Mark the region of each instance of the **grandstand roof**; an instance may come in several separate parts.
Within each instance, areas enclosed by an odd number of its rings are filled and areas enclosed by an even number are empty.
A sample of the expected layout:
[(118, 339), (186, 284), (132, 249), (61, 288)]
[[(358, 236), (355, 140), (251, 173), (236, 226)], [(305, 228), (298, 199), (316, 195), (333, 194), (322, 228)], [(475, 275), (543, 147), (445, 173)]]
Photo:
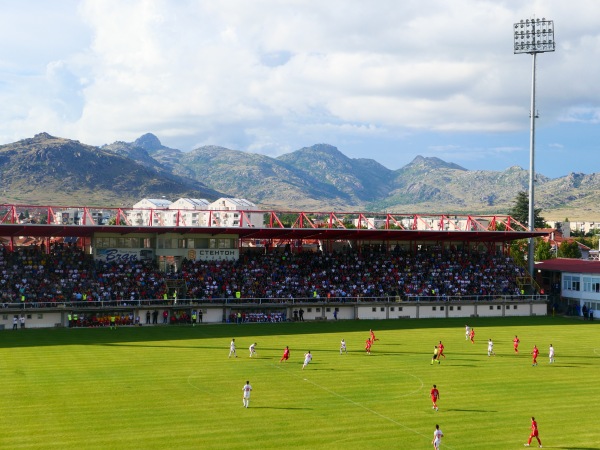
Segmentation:
[(578, 273), (589, 274), (600, 274), (600, 261), (596, 260), (587, 260), (563, 258), (552, 259), (538, 262), (535, 264), (535, 268), (541, 270)]
[(119, 233), (123, 235), (138, 233), (153, 235), (157, 234), (176, 233), (181, 235), (198, 234), (209, 234), (213, 236), (228, 235), (236, 235), (241, 239), (277, 239), (281, 240), (294, 239), (333, 240), (420, 241), (450, 241), (465, 242), (469, 241), (488, 242), (505, 242), (532, 237), (545, 236), (547, 232), (533, 231), (479, 231), (435, 230), (406, 230), (326, 228), (252, 228), (230, 227), (186, 227), (182, 226), (170, 227), (147, 226), (83, 225), (7, 224), (0, 224), (0, 236), (9, 237), (27, 236), (38, 237), (90, 237), (97, 233)]

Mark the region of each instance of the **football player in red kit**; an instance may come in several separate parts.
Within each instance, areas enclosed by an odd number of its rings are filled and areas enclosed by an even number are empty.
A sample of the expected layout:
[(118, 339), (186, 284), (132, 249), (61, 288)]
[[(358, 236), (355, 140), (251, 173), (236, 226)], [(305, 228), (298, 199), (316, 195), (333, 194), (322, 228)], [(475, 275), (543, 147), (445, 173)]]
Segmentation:
[(372, 342), (370, 338), (369, 337), (366, 341), (365, 346), (366, 353), (370, 355), (371, 353), (371, 348)]
[(287, 345), (286, 348), (285, 347), (284, 352), (282, 358), (280, 359), (280, 363), (281, 362), (285, 360), (287, 361), (289, 358), (290, 353), (289, 348)]
[(430, 392), (431, 399), (433, 404), (432, 409), (435, 409), (437, 412), (438, 410), (437, 401), (439, 398), (440, 397), (439, 392), (435, 384), (434, 383), (433, 387)]
[(526, 444), (523, 445), (528, 446), (530, 446), (531, 442), (534, 437), (537, 439), (540, 449), (542, 446), (541, 440), (539, 439), (538, 432), (538, 427), (534, 417), (531, 417), (531, 433)]
[(534, 344), (534, 347), (531, 353), (533, 358), (532, 365), (533, 366), (537, 366), (537, 357), (539, 354), (539, 349)]
[(519, 338), (515, 335), (515, 338), (513, 340), (513, 346), (515, 353), (518, 353), (518, 347), (520, 342)]
[(372, 329), (370, 329), (370, 339), (373, 344), (376, 340), (380, 340), (376, 338), (374, 333)]

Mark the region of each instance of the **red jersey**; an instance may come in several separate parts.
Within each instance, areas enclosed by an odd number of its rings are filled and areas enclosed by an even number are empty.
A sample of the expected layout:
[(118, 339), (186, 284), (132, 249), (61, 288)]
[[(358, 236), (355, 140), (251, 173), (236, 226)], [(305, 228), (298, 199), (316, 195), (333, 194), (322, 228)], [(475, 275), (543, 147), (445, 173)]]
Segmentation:
[(536, 347), (535, 346), (532, 352), (532, 356), (533, 354), (534, 360), (539, 354), (539, 349)]
[(439, 397), (439, 392), (437, 388), (432, 388), (430, 393), (431, 397), (433, 400), (437, 400)]
[(536, 436), (538, 435), (538, 431), (537, 422), (534, 420), (532, 420), (531, 428), (532, 430), (532, 436)]
[(443, 353), (444, 347), (442, 343), (440, 342), (439, 346), (438, 344), (439, 354), (442, 354)]
[(519, 345), (520, 341), (516, 336), (515, 339), (513, 341), (514, 347), (517, 347)]
[(366, 342), (365, 349), (368, 350), (372, 347), (371, 346), (372, 343), (370, 339), (367, 339)]
[(288, 359), (289, 357), (290, 352), (288, 348), (287, 347), (284, 351), (283, 358)]

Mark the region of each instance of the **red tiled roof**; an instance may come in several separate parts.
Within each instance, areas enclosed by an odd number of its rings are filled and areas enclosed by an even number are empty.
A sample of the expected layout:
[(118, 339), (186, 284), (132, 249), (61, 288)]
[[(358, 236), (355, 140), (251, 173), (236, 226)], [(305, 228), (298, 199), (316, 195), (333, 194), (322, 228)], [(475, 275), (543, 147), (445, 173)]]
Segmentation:
[(569, 272), (591, 274), (600, 274), (600, 261), (596, 260), (587, 260), (563, 258), (557, 258), (555, 259), (547, 260), (535, 263), (535, 268), (539, 270), (544, 270), (565, 272)]

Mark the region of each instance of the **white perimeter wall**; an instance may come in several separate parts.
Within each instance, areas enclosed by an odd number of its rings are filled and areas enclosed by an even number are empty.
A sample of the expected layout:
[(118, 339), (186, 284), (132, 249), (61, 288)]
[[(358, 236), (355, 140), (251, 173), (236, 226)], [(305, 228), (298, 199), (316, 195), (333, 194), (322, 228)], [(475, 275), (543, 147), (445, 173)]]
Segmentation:
[[(334, 320), (334, 309), (338, 309), (337, 320), (374, 319), (384, 320), (389, 319), (406, 319), (476, 317), (506, 317), (540, 315), (547, 315), (547, 305), (543, 303), (525, 303), (511, 302), (505, 303), (489, 302), (453, 304), (441, 303), (400, 303), (359, 305), (303, 304), (288, 306), (265, 305), (264, 309), (270, 311), (279, 310), (286, 313), (288, 320), (293, 320), (293, 311), (304, 309), (304, 321), (323, 320)], [(46, 311), (24, 311), (6, 310), (0, 312), (0, 329), (3, 324), (5, 330), (11, 330), (13, 325), (13, 317), (25, 314), (26, 320), (26, 328), (45, 328), (68, 325), (68, 309)], [(203, 323), (220, 323), (232, 313), (254, 311), (261, 311), (256, 305), (178, 305), (177, 310), (186, 309), (193, 310), (203, 309)], [(146, 312), (149, 307), (134, 309), (134, 316), (139, 316), (141, 323), (145, 325)], [(158, 322), (162, 325), (162, 314), (164, 307), (150, 308), (150, 313), (156, 308), (159, 312)], [(85, 314), (91, 314), (91, 311), (81, 311)]]

